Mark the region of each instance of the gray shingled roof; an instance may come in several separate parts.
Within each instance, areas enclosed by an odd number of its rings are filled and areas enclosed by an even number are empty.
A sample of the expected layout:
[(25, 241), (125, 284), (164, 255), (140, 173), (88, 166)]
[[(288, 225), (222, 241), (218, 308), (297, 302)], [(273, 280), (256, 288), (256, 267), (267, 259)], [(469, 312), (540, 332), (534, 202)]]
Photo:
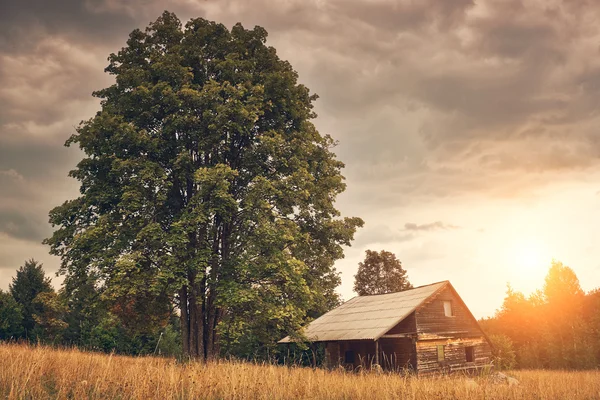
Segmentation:
[[(383, 335), (409, 315), (426, 300), (449, 282), (444, 281), (400, 292), (379, 295), (361, 296), (355, 297), (311, 322), (304, 330), (305, 337), (314, 342), (327, 341), (377, 339)], [(289, 336), (278, 342), (280, 343), (288, 343), (293, 341)]]

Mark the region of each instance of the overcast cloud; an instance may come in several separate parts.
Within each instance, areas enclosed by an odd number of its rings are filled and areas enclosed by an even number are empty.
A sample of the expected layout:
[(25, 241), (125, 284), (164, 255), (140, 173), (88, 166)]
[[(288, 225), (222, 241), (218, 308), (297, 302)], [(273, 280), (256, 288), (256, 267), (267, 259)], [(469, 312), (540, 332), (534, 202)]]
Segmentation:
[[(174, 0), (60, 0), (0, 1), (0, 288), (6, 288), (16, 268), (27, 258), (36, 257), (53, 273), (59, 263), (40, 242), (51, 233), (46, 214), (53, 207), (77, 195), (77, 183), (66, 176), (81, 156), (78, 149), (62, 147), (79, 122), (92, 116), (99, 107), (91, 92), (109, 85), (112, 79), (103, 72), (108, 54), (121, 48), (132, 29), (145, 27), (165, 9), (175, 12), (184, 22), (193, 17), (205, 17), (231, 26), (239, 21), (247, 27), (262, 25), (269, 33), (268, 43), (299, 72), (300, 80), (321, 96), (316, 105), (318, 128), (341, 142), (335, 151), (345, 164), (348, 189), (338, 200), (344, 214), (360, 216), (367, 222), (345, 259), (337, 264), (344, 280), (340, 291), (346, 299), (352, 296), (352, 277), (367, 248), (394, 251), (416, 285), (450, 278), (468, 303), (486, 293), (488, 298), (472, 307), (477, 315), (489, 315), (501, 303), (505, 283), (519, 278), (505, 267), (517, 234), (519, 243), (540, 243), (543, 258), (555, 257), (572, 266), (589, 289), (600, 284), (593, 279), (599, 268), (593, 237), (598, 235), (592, 222), (599, 219), (598, 181), (600, 144), (598, 104), (600, 100), (600, 4), (582, 0), (479, 0)], [(521, 288), (527, 291), (541, 285), (540, 269)]]

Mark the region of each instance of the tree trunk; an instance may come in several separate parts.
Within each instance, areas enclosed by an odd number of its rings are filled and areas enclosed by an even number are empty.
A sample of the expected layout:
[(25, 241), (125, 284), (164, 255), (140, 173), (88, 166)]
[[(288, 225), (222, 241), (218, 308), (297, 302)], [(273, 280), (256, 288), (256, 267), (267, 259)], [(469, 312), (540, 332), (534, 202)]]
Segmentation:
[(215, 355), (214, 352), (214, 344), (215, 340), (214, 331), (214, 324), (215, 310), (213, 290), (210, 290), (207, 300), (207, 307), (205, 317), (205, 330), (206, 328), (205, 337), (205, 353), (207, 359), (213, 359)]
[(181, 326), (182, 348), (183, 356), (187, 358), (190, 356), (189, 339), (189, 321), (188, 304), (187, 287), (183, 286), (180, 291), (180, 320)]
[(205, 358), (204, 343), (204, 314), (202, 306), (203, 301), (199, 301), (196, 291), (194, 289), (188, 290), (189, 286), (184, 286), (180, 291), (180, 299), (181, 303), (180, 308), (181, 313), (180, 317), (182, 332), (182, 349), (184, 357), (194, 359), (199, 359), (203, 360)]

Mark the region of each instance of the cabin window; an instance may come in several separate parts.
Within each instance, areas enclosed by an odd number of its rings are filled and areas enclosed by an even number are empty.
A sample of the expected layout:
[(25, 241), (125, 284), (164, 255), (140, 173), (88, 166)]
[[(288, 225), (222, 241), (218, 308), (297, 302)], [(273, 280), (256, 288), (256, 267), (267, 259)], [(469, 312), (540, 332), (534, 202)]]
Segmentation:
[(437, 353), (438, 361), (444, 361), (445, 359), (445, 350), (444, 345), (438, 345), (437, 348)]
[(474, 350), (475, 350), (474, 346), (468, 346), (466, 347), (465, 348), (466, 362), (474, 362)]
[(355, 356), (354, 351), (350, 350), (346, 351), (345, 352), (344, 362), (349, 364), (353, 364), (355, 360)]
[(443, 301), (444, 313), (446, 317), (451, 317), (453, 316), (452, 303), (451, 301)]

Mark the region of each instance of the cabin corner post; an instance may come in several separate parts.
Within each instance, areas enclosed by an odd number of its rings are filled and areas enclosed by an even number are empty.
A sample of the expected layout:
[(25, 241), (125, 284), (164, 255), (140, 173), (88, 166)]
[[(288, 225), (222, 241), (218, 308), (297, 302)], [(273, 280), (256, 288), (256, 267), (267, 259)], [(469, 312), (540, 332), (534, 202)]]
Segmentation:
[(379, 341), (377, 338), (375, 341), (375, 364), (379, 366)]

